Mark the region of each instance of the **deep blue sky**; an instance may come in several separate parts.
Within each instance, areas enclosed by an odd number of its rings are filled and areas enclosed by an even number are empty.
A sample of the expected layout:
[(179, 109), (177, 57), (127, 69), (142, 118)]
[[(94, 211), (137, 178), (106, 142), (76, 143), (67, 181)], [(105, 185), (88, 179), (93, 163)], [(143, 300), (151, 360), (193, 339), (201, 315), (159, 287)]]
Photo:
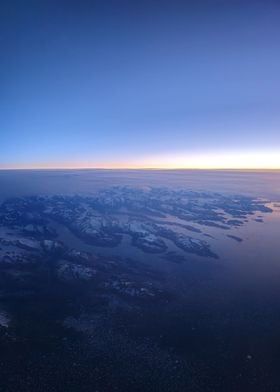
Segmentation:
[(139, 166), (171, 165), (188, 166), (194, 158), (221, 156), (231, 156), (234, 162), (239, 154), (264, 160), (269, 154), (280, 159), (280, 1), (199, 0), (193, 1), (106, 1), (36, 0), (15, 1), (9, 0), (0, 4), (0, 39), (1, 51), (0, 74), (0, 167), (56, 165), (74, 165)]

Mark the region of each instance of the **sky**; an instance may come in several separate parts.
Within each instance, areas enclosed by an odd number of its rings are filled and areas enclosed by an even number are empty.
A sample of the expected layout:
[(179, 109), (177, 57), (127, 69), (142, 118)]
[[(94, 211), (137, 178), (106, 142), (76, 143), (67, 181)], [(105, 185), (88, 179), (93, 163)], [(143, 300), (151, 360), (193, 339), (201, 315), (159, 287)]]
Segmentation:
[(152, 167), (183, 168), (280, 168), (280, 2), (267, 0), (211, 0), (181, 1), (69, 0), (11, 0), (0, 3), (0, 168), (82, 167), (129, 168)]

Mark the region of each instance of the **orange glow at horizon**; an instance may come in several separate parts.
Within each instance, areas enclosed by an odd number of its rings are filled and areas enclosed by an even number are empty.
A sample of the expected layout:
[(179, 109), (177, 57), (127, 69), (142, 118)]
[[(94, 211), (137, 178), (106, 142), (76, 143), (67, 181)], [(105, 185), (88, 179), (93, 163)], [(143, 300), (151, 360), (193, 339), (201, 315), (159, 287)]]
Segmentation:
[(163, 155), (152, 157), (145, 157), (147, 159), (123, 162), (92, 162), (88, 161), (80, 162), (66, 162), (38, 163), (9, 166), (0, 165), (0, 169), (4, 170), (21, 169), (160, 169), (164, 170), (181, 169), (199, 169), (204, 170), (217, 169), (262, 170), (280, 170), (280, 151), (264, 152), (224, 153), (186, 154)]

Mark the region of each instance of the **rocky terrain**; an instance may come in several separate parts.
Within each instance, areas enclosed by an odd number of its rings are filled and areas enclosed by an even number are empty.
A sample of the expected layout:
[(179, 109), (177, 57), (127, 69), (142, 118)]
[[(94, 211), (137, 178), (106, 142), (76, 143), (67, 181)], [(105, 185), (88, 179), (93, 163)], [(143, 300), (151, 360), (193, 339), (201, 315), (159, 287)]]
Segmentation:
[[(259, 218), (272, 211), (261, 201), (242, 196), (226, 196), (215, 193), (203, 193), (161, 188), (136, 189), (125, 187), (113, 187), (90, 196), (41, 195), (6, 200), (0, 207), (0, 370), (3, 392), (26, 391), (44, 391), (47, 384), (50, 391), (76, 391), (78, 385), (80, 391), (155, 391), (159, 390), (170, 391), (207, 391), (207, 366), (193, 357), (191, 346), (201, 338), (201, 357), (205, 338), (199, 331), (201, 320), (194, 317), (191, 302), (196, 281), (211, 293), (213, 274), (220, 262), (219, 254), (210, 241), (212, 230), (217, 230), (238, 244), (243, 239), (230, 233), (258, 214)], [(184, 281), (188, 290), (181, 290), (178, 284), (178, 271), (170, 269), (168, 276), (158, 266), (162, 264), (168, 269), (168, 263), (186, 267)], [(213, 329), (213, 339), (220, 351), (219, 338)], [(205, 312), (205, 322), (211, 316)]]
[(235, 196), (231, 197), (213, 193), (200, 193), (181, 190), (173, 191), (169, 189), (157, 188), (144, 191), (127, 188), (114, 187), (103, 191), (94, 196), (89, 197), (75, 196), (71, 197), (61, 196), (46, 197), (42, 196), (22, 198), (7, 201), (0, 207), (0, 221), (1, 225), (0, 240), (3, 245), (19, 249), (51, 251), (50, 247), (58, 247), (62, 245), (55, 242), (49, 242), (58, 236), (52, 222), (58, 222), (68, 227), (70, 231), (87, 243), (98, 246), (111, 247), (117, 246), (122, 240), (124, 234), (131, 236), (131, 244), (149, 253), (162, 253), (168, 249), (164, 239), (172, 241), (176, 246), (186, 252), (208, 257), (219, 257), (210, 248), (209, 244), (199, 234), (207, 227), (216, 227), (226, 230), (243, 225), (249, 216), (257, 212), (267, 213), (272, 211), (262, 202), (243, 196)]

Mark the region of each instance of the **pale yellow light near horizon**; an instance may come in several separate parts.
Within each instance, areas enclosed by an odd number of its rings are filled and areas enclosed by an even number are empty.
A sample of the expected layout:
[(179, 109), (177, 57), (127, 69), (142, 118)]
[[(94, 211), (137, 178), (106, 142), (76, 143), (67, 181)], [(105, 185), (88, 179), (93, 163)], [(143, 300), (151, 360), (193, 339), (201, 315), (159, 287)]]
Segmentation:
[(0, 166), (0, 169), (81, 169), (85, 168), (108, 169), (196, 169), (226, 169), (275, 170), (280, 170), (280, 148), (279, 151), (259, 152), (245, 152), (239, 153), (235, 152), (192, 154), (188, 153), (184, 154), (167, 154), (159, 156), (147, 157), (141, 160), (137, 160), (112, 162), (98, 162), (90, 161), (39, 163), (27, 164), (11, 166)]
[(173, 155), (158, 157), (155, 161), (159, 163), (155, 166), (171, 168), (208, 169), (280, 169), (280, 148), (279, 151), (267, 152), (244, 152), (238, 153), (234, 152), (216, 153), (191, 154)]

